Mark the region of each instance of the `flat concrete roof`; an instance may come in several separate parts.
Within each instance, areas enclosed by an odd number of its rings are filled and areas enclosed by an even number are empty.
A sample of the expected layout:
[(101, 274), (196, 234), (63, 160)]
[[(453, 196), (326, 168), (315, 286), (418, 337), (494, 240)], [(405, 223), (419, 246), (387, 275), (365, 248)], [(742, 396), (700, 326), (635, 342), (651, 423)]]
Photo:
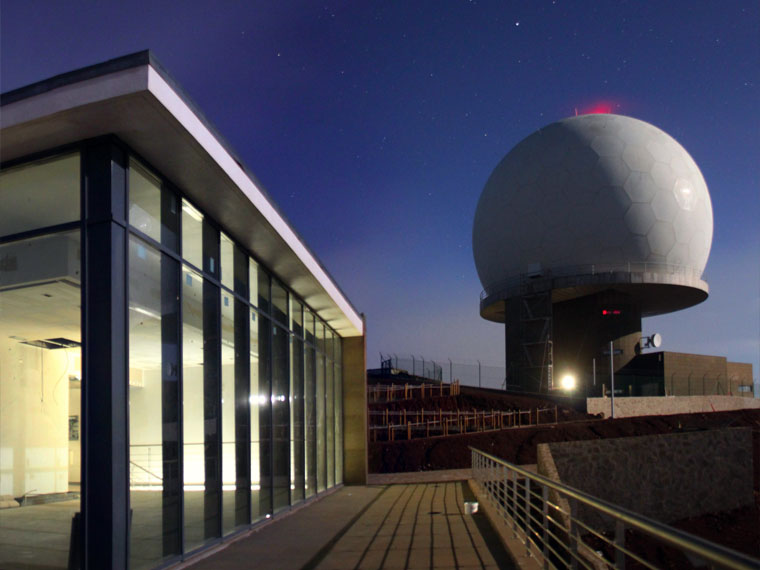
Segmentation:
[(148, 50), (57, 76), (4, 94), (0, 98), (0, 160), (8, 161), (57, 147), (103, 135), (113, 134), (126, 143), (181, 190), (191, 201), (223, 227), (225, 233), (251, 251), (342, 337), (363, 336), (364, 326), (362, 318), (315, 255), (291, 226), (261, 185), (172, 79)]

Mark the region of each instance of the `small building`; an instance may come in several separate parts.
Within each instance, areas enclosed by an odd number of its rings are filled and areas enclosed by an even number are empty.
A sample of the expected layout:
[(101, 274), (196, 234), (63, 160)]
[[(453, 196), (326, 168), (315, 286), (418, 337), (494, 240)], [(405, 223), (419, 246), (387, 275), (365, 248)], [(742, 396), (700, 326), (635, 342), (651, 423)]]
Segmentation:
[(142, 52), (57, 76), (1, 95), (0, 122), (0, 506), (0, 536), (16, 529), (0, 550), (0, 567), (150, 568), (174, 563), (347, 483), (366, 481), (365, 325), (362, 317), (256, 180), (150, 53)]

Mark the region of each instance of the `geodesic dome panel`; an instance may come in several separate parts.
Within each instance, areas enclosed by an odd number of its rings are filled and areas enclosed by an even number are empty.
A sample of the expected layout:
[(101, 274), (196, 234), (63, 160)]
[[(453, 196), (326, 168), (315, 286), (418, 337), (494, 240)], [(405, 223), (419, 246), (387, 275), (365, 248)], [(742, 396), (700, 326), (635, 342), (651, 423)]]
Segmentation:
[(702, 274), (710, 249), (713, 229), (712, 210), (708, 189), (696, 163), (680, 144), (663, 131), (645, 122), (625, 116), (603, 114), (574, 117), (556, 122), (530, 135), (511, 150), (493, 171), (480, 197), (473, 227), (473, 250), (478, 273), (485, 289), (537, 269), (567, 271), (578, 265), (578, 272), (585, 272), (589, 266), (622, 266), (646, 263), (649, 272), (668, 272), (681, 268)]

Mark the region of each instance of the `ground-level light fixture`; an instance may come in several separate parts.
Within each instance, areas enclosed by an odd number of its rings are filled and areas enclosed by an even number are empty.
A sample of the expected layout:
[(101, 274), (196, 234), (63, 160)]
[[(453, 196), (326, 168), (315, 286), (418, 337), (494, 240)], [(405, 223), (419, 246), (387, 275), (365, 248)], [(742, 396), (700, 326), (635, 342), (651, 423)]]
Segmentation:
[(561, 379), (560, 384), (562, 389), (568, 391), (574, 390), (576, 387), (576, 380), (574, 376), (570, 374), (565, 374)]

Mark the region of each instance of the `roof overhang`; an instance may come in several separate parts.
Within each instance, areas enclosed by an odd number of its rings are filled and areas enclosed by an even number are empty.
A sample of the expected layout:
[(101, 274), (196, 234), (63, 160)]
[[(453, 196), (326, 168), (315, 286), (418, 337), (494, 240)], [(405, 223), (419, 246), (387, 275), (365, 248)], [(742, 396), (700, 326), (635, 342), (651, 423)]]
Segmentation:
[(3, 95), (0, 117), (0, 159), (7, 161), (78, 141), (111, 134), (121, 139), (177, 186), (206, 213), (218, 222), (229, 235), (251, 251), (344, 338), (364, 335), (363, 320), (316, 257), (291, 227), (260, 185), (174, 83), (149, 52), (142, 52), (60, 76)]

